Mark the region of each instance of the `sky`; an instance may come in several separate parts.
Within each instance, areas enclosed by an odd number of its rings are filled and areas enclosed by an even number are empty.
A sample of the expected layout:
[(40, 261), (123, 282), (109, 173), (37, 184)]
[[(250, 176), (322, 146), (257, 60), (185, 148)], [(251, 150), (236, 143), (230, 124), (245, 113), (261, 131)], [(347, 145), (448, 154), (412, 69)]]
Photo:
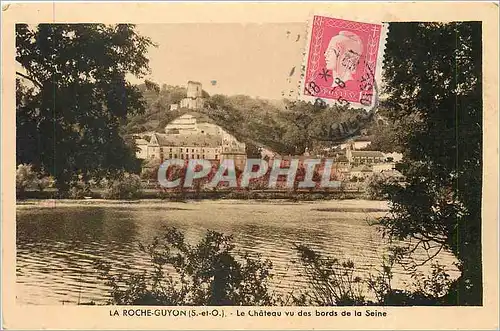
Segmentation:
[[(150, 49), (147, 55), (150, 60), (151, 74), (145, 77), (159, 84), (186, 86), (188, 80), (200, 81), (208, 94), (221, 94), (232, 95), (241, 94), (268, 99), (281, 99), (297, 92), (301, 71), (305, 41), (306, 23), (296, 23), (238, 24), (230, 23), (176, 24), (137, 24), (137, 30), (140, 34), (151, 38), (158, 46)], [(144, 81), (130, 78), (131, 82), (138, 83)], [(295, 66), (292, 77), (290, 74)]]

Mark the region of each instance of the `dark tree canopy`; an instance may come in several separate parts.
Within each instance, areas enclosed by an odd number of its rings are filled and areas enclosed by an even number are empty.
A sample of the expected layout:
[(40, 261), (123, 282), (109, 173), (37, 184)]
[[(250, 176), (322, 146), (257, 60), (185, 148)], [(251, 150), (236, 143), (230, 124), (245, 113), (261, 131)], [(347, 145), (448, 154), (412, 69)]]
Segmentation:
[(139, 165), (132, 147), (128, 146), (118, 132), (120, 121), (130, 114), (143, 112), (145, 107), (140, 91), (126, 80), (126, 75), (131, 74), (141, 78), (149, 69), (146, 55), (148, 48), (153, 45), (151, 40), (137, 34), (133, 25), (73, 24), (41, 24), (34, 27), (19, 23), (16, 27), (16, 60), (24, 68), (17, 73), (16, 89), (17, 103), (17, 163), (30, 163), (40, 170), (50, 173), (56, 178), (58, 187), (64, 191), (77, 177), (89, 178), (116, 174), (123, 170), (132, 171), (137, 170)]
[(449, 296), (453, 304), (481, 305), (482, 299), (481, 225), (482, 153), (482, 54), (481, 23), (475, 22), (446, 23), (391, 23), (387, 42), (385, 68), (386, 92), (389, 96), (384, 105), (393, 120), (402, 119), (397, 137), (405, 155), (405, 162), (400, 166), (409, 183), (404, 187), (393, 187), (389, 189), (390, 200), (394, 203), (393, 216), (382, 219), (388, 235), (399, 238), (414, 238), (422, 245), (433, 242), (453, 252), (459, 261), (462, 274)]

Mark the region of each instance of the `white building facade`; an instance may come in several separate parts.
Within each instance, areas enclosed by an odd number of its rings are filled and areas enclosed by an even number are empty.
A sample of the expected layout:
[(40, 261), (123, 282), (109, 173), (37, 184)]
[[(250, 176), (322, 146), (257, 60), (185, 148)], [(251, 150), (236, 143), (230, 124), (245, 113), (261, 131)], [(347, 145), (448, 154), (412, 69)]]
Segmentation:
[(167, 124), (165, 128), (165, 133), (153, 133), (148, 136), (142, 134), (142, 138), (136, 139), (137, 150), (136, 157), (142, 159), (158, 159), (163, 160), (169, 158), (218, 160), (233, 159), (236, 166), (240, 167), (244, 166), (246, 159), (246, 145), (221, 127), (211, 122), (209, 118), (202, 114), (196, 113), (186, 113)]

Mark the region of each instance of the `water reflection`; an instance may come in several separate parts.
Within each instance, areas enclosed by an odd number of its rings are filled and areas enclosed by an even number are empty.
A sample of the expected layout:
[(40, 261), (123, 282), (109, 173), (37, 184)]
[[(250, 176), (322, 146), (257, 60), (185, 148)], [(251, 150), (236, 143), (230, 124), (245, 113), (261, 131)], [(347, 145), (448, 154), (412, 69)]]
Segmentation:
[[(91, 301), (102, 303), (107, 299), (108, 289), (95, 268), (95, 260), (109, 261), (117, 272), (127, 270), (128, 265), (140, 268), (148, 267), (148, 258), (138, 250), (138, 242), (146, 243), (162, 233), (164, 228), (173, 226), (184, 232), (187, 240), (192, 243), (198, 241), (209, 229), (233, 236), (238, 250), (271, 259), (274, 266), (274, 287), (278, 292), (300, 287), (304, 280), (300, 276), (301, 269), (294, 261), (296, 255), (293, 249), (293, 244), (307, 244), (329, 255), (353, 260), (358, 270), (365, 273), (380, 265), (385, 246), (375, 228), (368, 226), (366, 217), (374, 217), (382, 214), (349, 211), (349, 202), (331, 201), (291, 204), (264, 202), (206, 201), (187, 203), (163, 203), (120, 206), (62, 206), (57, 208), (17, 207), (17, 281), (18, 301), (22, 303), (39, 304), (72, 304)], [(366, 201), (361, 203), (369, 207), (377, 203)], [(335, 211), (339, 204), (344, 207), (343, 211)], [(449, 254), (442, 257), (451, 264)]]

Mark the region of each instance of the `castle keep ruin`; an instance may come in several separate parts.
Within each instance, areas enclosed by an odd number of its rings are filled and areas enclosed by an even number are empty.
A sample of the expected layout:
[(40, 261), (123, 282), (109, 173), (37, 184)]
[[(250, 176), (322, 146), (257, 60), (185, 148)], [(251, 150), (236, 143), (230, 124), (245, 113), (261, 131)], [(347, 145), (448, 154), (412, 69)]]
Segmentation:
[(180, 108), (195, 109), (199, 109), (204, 107), (205, 100), (202, 96), (203, 91), (201, 83), (192, 81), (188, 81), (187, 90), (187, 97), (181, 100), (180, 104)]

